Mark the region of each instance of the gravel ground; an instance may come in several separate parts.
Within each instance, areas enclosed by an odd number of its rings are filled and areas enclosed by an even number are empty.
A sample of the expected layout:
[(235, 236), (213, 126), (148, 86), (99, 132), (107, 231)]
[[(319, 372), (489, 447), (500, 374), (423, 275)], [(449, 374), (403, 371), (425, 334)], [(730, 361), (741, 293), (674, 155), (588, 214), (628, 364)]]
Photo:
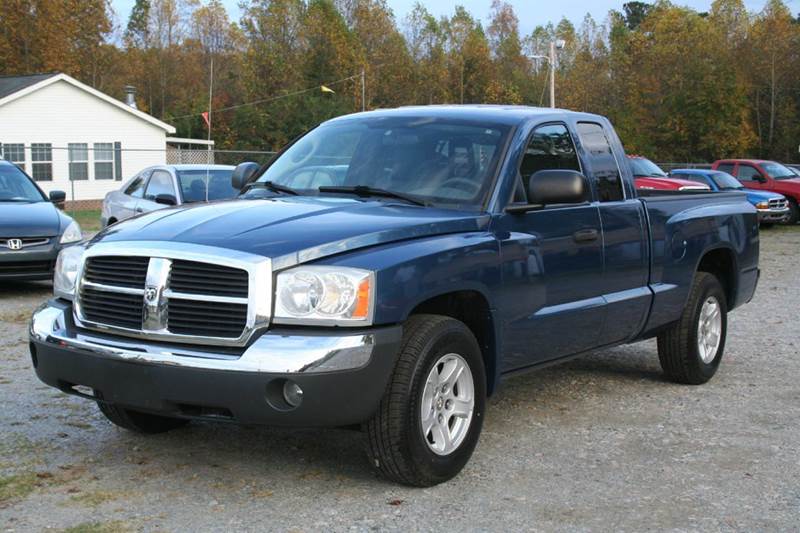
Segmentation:
[(800, 227), (762, 231), (762, 279), (754, 301), (731, 315), (727, 351), (720, 371), (709, 384), (699, 387), (678, 386), (662, 380), (654, 341), (609, 350), (507, 381), (490, 401), (483, 434), (471, 462), (454, 481), (430, 489), (409, 489), (378, 479), (367, 466), (359, 432), (343, 430), (295, 431), (201, 423), (164, 435), (141, 437), (115, 428), (102, 417), (93, 404), (46, 387), (35, 378), (28, 357), (26, 323), (33, 309), (50, 294), (48, 284), (0, 285), (0, 515), (0, 528), (10, 531), (63, 530), (71, 531), (388, 530), (792, 530), (800, 528), (800, 398), (797, 317), (800, 299)]

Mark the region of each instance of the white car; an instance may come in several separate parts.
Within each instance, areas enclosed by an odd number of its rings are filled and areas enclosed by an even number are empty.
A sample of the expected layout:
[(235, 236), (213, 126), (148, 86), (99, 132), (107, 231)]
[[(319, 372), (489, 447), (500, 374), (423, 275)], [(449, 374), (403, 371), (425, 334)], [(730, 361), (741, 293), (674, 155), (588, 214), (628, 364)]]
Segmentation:
[(235, 167), (228, 165), (203, 165), (178, 164), (154, 166), (146, 168), (130, 179), (118, 190), (108, 193), (102, 203), (101, 222), (104, 227), (140, 214), (171, 206), (233, 198), (240, 193), (231, 186), (231, 175)]

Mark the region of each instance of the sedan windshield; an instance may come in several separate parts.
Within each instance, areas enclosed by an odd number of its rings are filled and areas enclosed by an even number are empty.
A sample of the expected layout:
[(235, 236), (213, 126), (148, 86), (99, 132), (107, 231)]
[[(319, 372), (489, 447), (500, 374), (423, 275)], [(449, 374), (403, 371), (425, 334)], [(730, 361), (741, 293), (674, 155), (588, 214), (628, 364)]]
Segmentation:
[(761, 166), (764, 171), (770, 176), (774, 179), (778, 180), (796, 178), (797, 176), (794, 172), (785, 166), (781, 164), (773, 162), (769, 162), (767, 163), (762, 163)]
[(178, 170), (177, 175), (183, 197), (183, 203), (189, 203), (228, 199), (235, 197), (240, 192), (231, 186), (232, 169), (214, 169), (210, 170), (198, 169), (192, 170)]
[(304, 136), (277, 158), (257, 181), (263, 183), (268, 182), (300, 191), (310, 191), (320, 194), (355, 194), (374, 198), (470, 209), (480, 208), (489, 192), (505, 140), (510, 130), (508, 126), (426, 117), (374, 117), (343, 120), (321, 126)]
[(12, 164), (0, 164), (0, 202), (41, 202), (46, 200), (38, 188), (19, 168)]
[(630, 158), (629, 160), (632, 172), (634, 176), (655, 177), (667, 177), (667, 174), (662, 169), (646, 158), (637, 157), (635, 158)]
[(744, 188), (742, 184), (733, 176), (725, 172), (715, 172), (710, 174), (712, 178), (720, 190), (736, 190)]

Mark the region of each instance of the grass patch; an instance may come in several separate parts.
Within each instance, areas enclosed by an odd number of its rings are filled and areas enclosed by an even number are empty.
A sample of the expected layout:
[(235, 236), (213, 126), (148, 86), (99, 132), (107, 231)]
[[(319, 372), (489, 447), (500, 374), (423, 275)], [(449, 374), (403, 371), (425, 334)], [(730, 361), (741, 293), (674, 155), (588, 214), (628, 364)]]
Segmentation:
[(97, 209), (88, 209), (84, 210), (67, 210), (66, 213), (78, 222), (83, 232), (96, 232), (101, 229), (100, 220), (101, 210)]
[(118, 495), (112, 492), (104, 491), (96, 491), (92, 492), (87, 492), (72, 497), (71, 501), (77, 504), (93, 507), (96, 507), (104, 503), (118, 499)]
[(113, 521), (111, 522), (100, 522), (84, 523), (63, 530), (63, 533), (109, 533), (126, 532), (131, 530), (130, 527), (123, 522), (119, 521)]
[(13, 500), (23, 499), (28, 495), (36, 488), (38, 480), (36, 473), (32, 472), (28, 472), (4, 477), (0, 477), (0, 504)]

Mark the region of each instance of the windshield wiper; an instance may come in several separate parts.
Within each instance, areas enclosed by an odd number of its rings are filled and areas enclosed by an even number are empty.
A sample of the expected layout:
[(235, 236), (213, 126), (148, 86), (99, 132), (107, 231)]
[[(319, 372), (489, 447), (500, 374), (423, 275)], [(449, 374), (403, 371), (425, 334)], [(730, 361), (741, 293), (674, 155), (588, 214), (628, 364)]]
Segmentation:
[(0, 199), (0, 202), (18, 202), (33, 203), (36, 201), (26, 198), (8, 198), (6, 199)]
[(292, 195), (299, 195), (299, 192), (287, 186), (276, 183), (272, 181), (266, 181), (262, 182), (253, 182), (247, 185), (244, 192), (248, 191), (253, 188), (265, 188), (272, 191)]
[(319, 192), (346, 193), (351, 193), (361, 197), (381, 197), (397, 199), (416, 205), (427, 207), (428, 203), (408, 195), (394, 191), (362, 185), (355, 186), (322, 186), (318, 188)]

